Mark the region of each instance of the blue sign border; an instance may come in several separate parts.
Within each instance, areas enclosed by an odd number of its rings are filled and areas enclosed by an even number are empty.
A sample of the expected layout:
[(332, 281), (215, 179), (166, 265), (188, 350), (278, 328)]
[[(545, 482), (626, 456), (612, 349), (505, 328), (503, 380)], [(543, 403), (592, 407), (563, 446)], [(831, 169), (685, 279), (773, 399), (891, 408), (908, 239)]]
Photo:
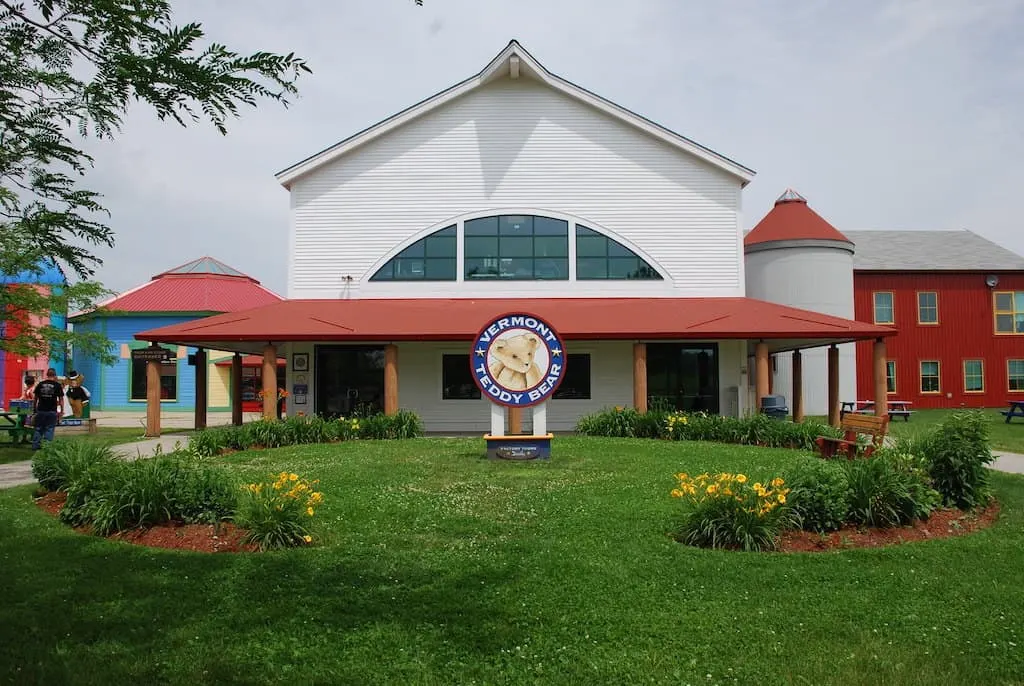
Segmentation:
[[(529, 407), (542, 403), (551, 397), (565, 378), (567, 357), (563, 340), (555, 328), (543, 318), (531, 313), (521, 312), (511, 312), (492, 318), (475, 336), (470, 350), (469, 363), (474, 382), (481, 391), (482, 396), (494, 403), (508, 407)], [(511, 390), (504, 387), (491, 377), (489, 366), (489, 345), (504, 331), (512, 328), (533, 329), (548, 350), (549, 368), (539, 384), (524, 390)], [(502, 328), (497, 326), (504, 320), (512, 320), (521, 318), (525, 321), (510, 323)], [(536, 321), (537, 327), (526, 326), (527, 319)], [(556, 359), (560, 359), (556, 373), (551, 373)], [(546, 335), (538, 329), (546, 330)], [(489, 330), (497, 327), (496, 331)]]

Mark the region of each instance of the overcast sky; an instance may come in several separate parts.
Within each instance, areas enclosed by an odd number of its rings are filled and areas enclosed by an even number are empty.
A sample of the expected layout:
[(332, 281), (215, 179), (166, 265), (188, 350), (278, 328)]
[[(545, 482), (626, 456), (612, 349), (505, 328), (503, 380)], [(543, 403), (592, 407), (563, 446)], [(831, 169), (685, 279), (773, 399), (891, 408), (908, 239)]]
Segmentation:
[(969, 229), (1024, 255), (1024, 234), (1018, 221), (1024, 178), (1024, 41), (1024, 3), (1019, 0), (716, 0), (428, 0), (419, 8), (410, 0), (173, 0), (177, 22), (200, 21), (210, 37), (240, 51), (294, 52), (306, 58), (315, 72), (300, 83), (301, 95), (289, 109), (269, 103), (243, 113), (224, 138), (207, 126), (182, 127), (158, 121), (146, 107), (133, 107), (123, 132), (114, 143), (90, 144), (97, 162), (86, 183), (103, 193), (117, 237), (116, 248), (100, 252), (105, 261), (97, 277), (119, 292), (187, 260), (209, 253), (286, 295), (288, 193), (273, 177), (279, 170), (479, 71), (514, 37), (551, 71), (754, 169), (758, 174), (744, 192), (745, 225), (753, 227), (788, 186), (801, 192), (814, 209), (840, 229)]

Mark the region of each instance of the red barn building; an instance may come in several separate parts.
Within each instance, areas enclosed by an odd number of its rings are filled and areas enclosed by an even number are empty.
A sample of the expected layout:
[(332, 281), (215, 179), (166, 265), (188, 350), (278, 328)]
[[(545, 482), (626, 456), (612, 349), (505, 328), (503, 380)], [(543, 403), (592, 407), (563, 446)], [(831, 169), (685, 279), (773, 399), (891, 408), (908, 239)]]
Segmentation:
[[(887, 380), (890, 399), (913, 402), (913, 409), (972, 407), (1005, 407), (1008, 399), (1024, 399), (1024, 258), (969, 231), (844, 231), (854, 245), (854, 288), (855, 320), (896, 326), (900, 333), (887, 341)], [(871, 343), (857, 343), (856, 347), (857, 399), (873, 398)]]

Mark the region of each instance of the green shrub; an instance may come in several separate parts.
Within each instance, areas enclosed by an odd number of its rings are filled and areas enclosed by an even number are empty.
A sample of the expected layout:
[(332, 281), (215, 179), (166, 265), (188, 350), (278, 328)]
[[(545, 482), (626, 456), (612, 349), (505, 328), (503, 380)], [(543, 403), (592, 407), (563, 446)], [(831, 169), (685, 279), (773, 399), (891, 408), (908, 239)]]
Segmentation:
[(967, 510), (986, 503), (989, 498), (987, 465), (995, 459), (989, 448), (988, 427), (984, 415), (978, 411), (955, 412), (945, 419), (935, 430), (921, 441), (920, 449), (925, 460), (927, 470), (936, 488), (940, 493), (945, 504)]
[(230, 447), (230, 436), (231, 430), (235, 427), (214, 427), (195, 432), (191, 437), (189, 443), (189, 447), (195, 454), (206, 457), (218, 455), (222, 450)]
[(270, 448), (301, 444), (320, 443), (357, 438), (378, 439), (400, 439), (417, 437), (423, 434), (422, 421), (415, 412), (402, 410), (391, 416), (378, 413), (363, 417), (339, 418), (335, 420), (326, 420), (318, 416), (306, 417), (294, 417), (281, 420), (259, 420), (240, 426), (225, 426), (206, 429), (195, 433), (190, 441), (190, 449), (196, 454), (202, 456), (213, 456), (225, 449), (247, 450), (255, 446)]
[(640, 414), (632, 407), (615, 407), (603, 409), (599, 411), (579, 418), (575, 428), (576, 433), (580, 435), (610, 437), (635, 437)]
[(662, 425), (663, 429), (662, 436), (672, 440), (697, 440), (813, 450), (818, 436), (839, 436), (839, 431), (827, 425), (812, 421), (797, 423), (775, 420), (763, 414), (755, 414), (743, 419), (711, 414), (674, 412), (665, 416)]
[(778, 535), (782, 530), (798, 526), (799, 522), (787, 501), (788, 490), (782, 478), (775, 478), (765, 484), (753, 482), (744, 474), (721, 473), (713, 475), (705, 473), (692, 478), (685, 473), (676, 475), (679, 483), (671, 495), (684, 501), (684, 509), (681, 528), (676, 538), (681, 542), (700, 547), (738, 549), (748, 551), (772, 550), (777, 547)]
[(834, 461), (828, 461), (813, 457), (802, 458), (787, 472), (787, 481), (791, 489), (789, 499), (795, 514), (799, 517), (802, 529), (817, 532), (837, 531), (845, 522), (849, 508), (849, 483), (844, 465)]
[(67, 485), (95, 465), (110, 463), (116, 459), (110, 446), (90, 442), (57, 440), (46, 444), (43, 449), (37, 452), (32, 461), (32, 474), (43, 487), (51, 491), (63, 491), (67, 489)]
[(850, 507), (847, 520), (859, 525), (885, 527), (892, 527), (910, 523), (917, 519), (927, 518), (940, 502), (939, 494), (926, 482), (927, 476), (923, 471), (914, 467), (911, 459), (894, 455), (886, 451), (879, 451), (868, 458), (843, 462), (850, 488)]
[(290, 547), (311, 543), (313, 539), (313, 533), (310, 527), (318, 505), (322, 503), (323, 495), (315, 490), (316, 481), (311, 482), (300, 478), (297, 474), (281, 473), (261, 482), (251, 483), (243, 487), (235, 522), (248, 530), (245, 542), (254, 544), (261, 550)]
[(81, 508), (81, 521), (92, 525), (95, 532), (100, 535), (175, 521), (187, 523), (211, 523), (229, 518), (233, 514), (237, 500), (237, 491), (228, 473), (220, 466), (180, 455), (167, 455), (117, 463), (116, 468), (107, 471), (97, 483)]
[(665, 411), (657, 410), (649, 410), (644, 414), (637, 413), (634, 422), (633, 433), (638, 438), (645, 438), (656, 439), (664, 437), (666, 424), (669, 413)]

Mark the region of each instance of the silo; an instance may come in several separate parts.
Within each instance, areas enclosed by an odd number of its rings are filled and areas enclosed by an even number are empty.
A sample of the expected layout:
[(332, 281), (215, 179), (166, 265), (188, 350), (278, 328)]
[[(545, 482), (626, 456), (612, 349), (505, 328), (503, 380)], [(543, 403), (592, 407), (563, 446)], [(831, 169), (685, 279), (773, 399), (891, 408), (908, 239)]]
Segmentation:
[[(777, 199), (772, 209), (746, 236), (744, 241), (746, 284), (746, 293), (749, 297), (854, 320), (853, 243), (839, 231), (809, 207), (806, 198), (789, 189)], [(803, 392), (805, 415), (827, 415), (827, 347), (803, 350)], [(856, 400), (856, 360), (854, 344), (839, 345), (840, 400)], [(775, 356), (773, 368), (773, 392), (784, 395), (792, 409), (792, 354), (782, 353)]]

